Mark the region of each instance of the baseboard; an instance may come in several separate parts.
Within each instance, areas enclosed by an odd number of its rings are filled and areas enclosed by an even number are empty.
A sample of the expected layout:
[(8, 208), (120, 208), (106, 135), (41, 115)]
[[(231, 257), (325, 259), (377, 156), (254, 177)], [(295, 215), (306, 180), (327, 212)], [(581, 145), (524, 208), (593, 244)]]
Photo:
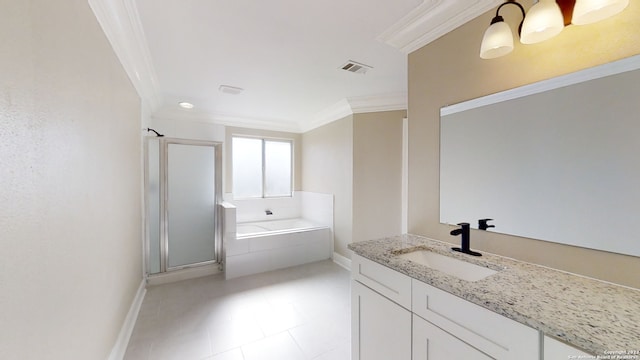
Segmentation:
[(149, 285), (159, 285), (202, 277), (217, 274), (221, 272), (220, 265), (216, 263), (217, 264), (212, 264), (188, 268), (168, 272), (155, 275), (148, 276), (147, 283)]
[(123, 359), (131, 336), (146, 292), (146, 282), (143, 278), (139, 287), (121, 329), (115, 344), (109, 356), (108, 360), (119, 360)]
[(332, 257), (333, 261), (333, 262), (349, 271), (351, 271), (351, 260), (348, 258), (341, 255), (336, 252), (334, 252)]

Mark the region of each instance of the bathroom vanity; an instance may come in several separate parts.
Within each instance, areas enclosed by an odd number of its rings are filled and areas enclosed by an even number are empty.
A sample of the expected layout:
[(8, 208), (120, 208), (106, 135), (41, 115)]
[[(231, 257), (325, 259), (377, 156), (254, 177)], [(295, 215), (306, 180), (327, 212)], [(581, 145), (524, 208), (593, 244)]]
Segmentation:
[(640, 357), (640, 291), (594, 280), (490, 254), (474, 257), (451, 251), (451, 244), (411, 235), (393, 237), (350, 244), (349, 248), (354, 251), (352, 261), (352, 360), (400, 359), (514, 359), (523, 360), (589, 358), (614, 352)]

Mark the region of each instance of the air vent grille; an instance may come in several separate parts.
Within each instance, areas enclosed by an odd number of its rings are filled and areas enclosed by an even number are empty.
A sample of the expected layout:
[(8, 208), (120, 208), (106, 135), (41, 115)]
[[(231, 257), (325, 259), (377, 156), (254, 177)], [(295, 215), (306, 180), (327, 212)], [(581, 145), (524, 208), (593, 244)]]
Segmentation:
[(244, 89), (237, 87), (226, 85), (222, 85), (218, 88), (220, 92), (228, 94), (237, 95), (243, 92), (245, 90)]
[(364, 74), (369, 70), (374, 68), (371, 66), (356, 62), (355, 61), (349, 60), (348, 62), (341, 66), (341, 69), (347, 71), (354, 73), (360, 74)]

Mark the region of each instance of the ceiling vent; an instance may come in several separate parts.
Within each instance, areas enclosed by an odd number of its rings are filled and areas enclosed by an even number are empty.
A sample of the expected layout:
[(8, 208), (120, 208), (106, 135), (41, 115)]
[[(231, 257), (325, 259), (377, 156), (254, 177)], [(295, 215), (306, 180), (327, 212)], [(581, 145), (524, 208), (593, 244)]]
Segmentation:
[(219, 87), (219, 91), (223, 93), (235, 95), (237, 95), (243, 92), (245, 90), (244, 89), (227, 85), (222, 85)]
[(341, 69), (347, 71), (354, 73), (361, 74), (365, 74), (368, 70), (373, 69), (373, 67), (360, 63), (350, 60), (348, 62), (341, 66)]

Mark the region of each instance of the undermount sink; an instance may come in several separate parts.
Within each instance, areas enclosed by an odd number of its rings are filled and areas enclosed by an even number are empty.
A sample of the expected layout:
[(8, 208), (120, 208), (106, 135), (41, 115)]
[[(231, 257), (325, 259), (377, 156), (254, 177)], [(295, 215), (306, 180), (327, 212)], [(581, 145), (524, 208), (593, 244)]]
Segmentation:
[(497, 271), (451, 257), (443, 255), (426, 250), (415, 251), (398, 255), (398, 257), (445, 273), (467, 281), (478, 281), (496, 273)]

